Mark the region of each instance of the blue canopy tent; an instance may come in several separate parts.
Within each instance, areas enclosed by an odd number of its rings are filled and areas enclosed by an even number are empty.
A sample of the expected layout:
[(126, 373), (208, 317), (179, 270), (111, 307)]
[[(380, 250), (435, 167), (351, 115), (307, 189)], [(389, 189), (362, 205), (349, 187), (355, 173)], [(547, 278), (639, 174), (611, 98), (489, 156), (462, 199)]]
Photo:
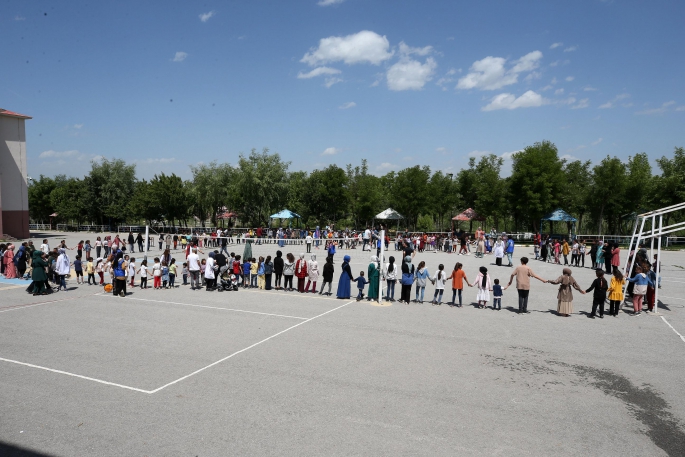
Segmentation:
[[(557, 209), (550, 213), (541, 219), (540, 232), (543, 232), (542, 228), (545, 221), (556, 222), (554, 221), (572, 222), (572, 228), (570, 236), (571, 240), (575, 237), (576, 225), (577, 219), (561, 209)], [(552, 232), (552, 228), (550, 223), (550, 233)]]
[(273, 221), (273, 219), (300, 219), (301, 216), (287, 209), (283, 209), (283, 210), (270, 216), (270, 220)]

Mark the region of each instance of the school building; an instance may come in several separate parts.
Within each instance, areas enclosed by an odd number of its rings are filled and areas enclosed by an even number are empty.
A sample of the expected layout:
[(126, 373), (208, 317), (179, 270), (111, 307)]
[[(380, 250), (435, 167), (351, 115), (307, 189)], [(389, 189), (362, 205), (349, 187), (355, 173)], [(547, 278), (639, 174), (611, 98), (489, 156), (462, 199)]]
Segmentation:
[(29, 219), (27, 183), (25, 120), (32, 117), (0, 108), (0, 235), (5, 234), (20, 239), (29, 237)]

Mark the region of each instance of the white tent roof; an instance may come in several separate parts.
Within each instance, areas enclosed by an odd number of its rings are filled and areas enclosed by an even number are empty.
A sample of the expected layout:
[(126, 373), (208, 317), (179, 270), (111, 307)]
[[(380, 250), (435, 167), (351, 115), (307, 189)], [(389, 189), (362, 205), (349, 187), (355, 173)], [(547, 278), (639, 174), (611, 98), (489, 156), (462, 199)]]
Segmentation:
[(386, 220), (397, 220), (404, 219), (404, 217), (394, 210), (392, 208), (388, 208), (375, 216), (375, 219)]

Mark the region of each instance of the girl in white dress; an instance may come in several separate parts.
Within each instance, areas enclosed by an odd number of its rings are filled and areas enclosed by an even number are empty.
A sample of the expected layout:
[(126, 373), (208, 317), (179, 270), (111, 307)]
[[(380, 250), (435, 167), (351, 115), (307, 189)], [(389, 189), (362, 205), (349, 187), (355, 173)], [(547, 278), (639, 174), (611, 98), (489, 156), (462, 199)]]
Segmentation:
[(478, 308), (484, 309), (489, 301), (490, 297), (489, 292), (492, 288), (491, 280), (490, 276), (487, 272), (487, 267), (481, 266), (475, 282), (478, 288), (477, 300), (478, 302)]

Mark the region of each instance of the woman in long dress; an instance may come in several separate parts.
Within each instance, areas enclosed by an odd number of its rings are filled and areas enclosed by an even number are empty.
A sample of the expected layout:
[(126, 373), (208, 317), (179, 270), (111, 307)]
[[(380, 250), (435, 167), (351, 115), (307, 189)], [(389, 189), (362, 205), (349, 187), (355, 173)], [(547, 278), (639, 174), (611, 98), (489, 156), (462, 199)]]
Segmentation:
[(14, 244), (7, 245), (7, 249), (4, 254), (2, 260), (4, 267), (4, 275), (6, 279), (13, 279), (17, 277), (16, 270), (14, 263)]
[(337, 298), (342, 299), (350, 299), (351, 295), (351, 282), (353, 277), (349, 263), (351, 259), (349, 255), (345, 255), (343, 261), (342, 267), (342, 272), (339, 281), (337, 292)]
[(487, 271), (487, 267), (481, 266), (478, 274), (474, 283), (477, 285), (478, 291), (477, 295), (478, 307), (484, 309), (486, 308), (490, 298), (489, 291), (492, 289), (491, 278)]
[(380, 273), (378, 267), (378, 257), (374, 255), (371, 257), (371, 261), (368, 267), (368, 277), (369, 285), (367, 297), (368, 300), (377, 300), (378, 298), (379, 287)]
[(573, 313), (573, 299), (572, 288), (578, 290), (581, 294), (585, 294), (585, 291), (580, 287), (572, 276), (572, 271), (568, 268), (564, 268), (562, 276), (554, 280), (547, 281), (552, 284), (560, 284), (558, 295), (558, 305), (557, 312), (561, 315), (568, 317)]
[(497, 267), (502, 265), (502, 260), (504, 256), (504, 243), (500, 235), (495, 243), (494, 248), (494, 253)]

